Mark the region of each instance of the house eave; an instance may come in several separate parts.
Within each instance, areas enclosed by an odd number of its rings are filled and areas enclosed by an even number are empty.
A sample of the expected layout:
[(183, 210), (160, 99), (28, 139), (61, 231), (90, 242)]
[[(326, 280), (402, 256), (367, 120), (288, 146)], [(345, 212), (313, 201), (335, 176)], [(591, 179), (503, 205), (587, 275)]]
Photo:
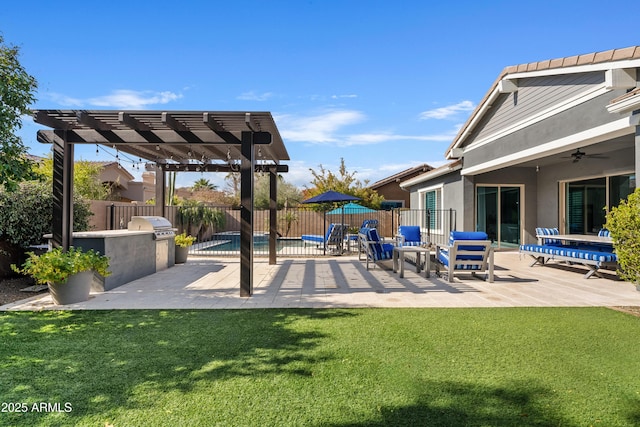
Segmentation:
[(613, 101), (608, 105), (606, 107), (609, 113), (613, 113), (624, 114), (640, 109), (640, 91), (630, 96), (624, 97), (618, 101)]
[(443, 166), (437, 168), (413, 178), (400, 183), (400, 187), (405, 189), (410, 187), (433, 179), (450, 173), (462, 169), (462, 163), (459, 159), (458, 161), (451, 162)]

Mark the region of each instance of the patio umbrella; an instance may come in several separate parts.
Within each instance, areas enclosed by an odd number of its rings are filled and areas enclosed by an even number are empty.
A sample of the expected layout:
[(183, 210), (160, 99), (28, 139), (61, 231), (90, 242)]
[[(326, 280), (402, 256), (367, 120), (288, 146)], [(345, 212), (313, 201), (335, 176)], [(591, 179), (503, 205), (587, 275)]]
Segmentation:
[(360, 198), (350, 195), (331, 190), (326, 192), (325, 192), (306, 200), (302, 201), (303, 204), (320, 203), (341, 202), (345, 202), (357, 200), (361, 200)]
[[(347, 202), (357, 200), (361, 200), (360, 198), (350, 195), (338, 192), (331, 190), (325, 192), (306, 200), (300, 202), (304, 204), (321, 203), (342, 202)], [(342, 211), (342, 222), (344, 225), (344, 208)], [(341, 236), (342, 238), (345, 236)]]
[(328, 212), (327, 214), (331, 215), (335, 214), (339, 214), (343, 212), (346, 214), (360, 214), (375, 213), (376, 211), (367, 207), (357, 204), (358, 203), (349, 202), (341, 207)]

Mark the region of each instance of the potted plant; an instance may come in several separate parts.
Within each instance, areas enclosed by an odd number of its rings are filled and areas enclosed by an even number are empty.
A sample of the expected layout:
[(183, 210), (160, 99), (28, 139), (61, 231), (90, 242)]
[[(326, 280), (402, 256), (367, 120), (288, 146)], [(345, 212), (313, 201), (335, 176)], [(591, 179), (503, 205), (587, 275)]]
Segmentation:
[(606, 215), (606, 223), (605, 227), (609, 230), (618, 260), (619, 266), (618, 273), (622, 279), (634, 283), (640, 292), (640, 188), (638, 188), (628, 196), (627, 200), (622, 200), (618, 206), (612, 208), (610, 212)]
[(108, 271), (109, 265), (109, 258), (93, 250), (84, 251), (80, 248), (71, 247), (66, 252), (60, 248), (55, 248), (41, 255), (29, 252), (28, 257), (20, 269), (12, 264), (13, 271), (33, 277), (38, 284), (47, 284), (54, 303), (60, 305), (71, 304), (88, 300), (94, 272), (106, 277), (112, 274)]
[(189, 248), (194, 242), (196, 240), (195, 237), (186, 234), (186, 232), (184, 232), (175, 236), (175, 263), (185, 263), (187, 259)]

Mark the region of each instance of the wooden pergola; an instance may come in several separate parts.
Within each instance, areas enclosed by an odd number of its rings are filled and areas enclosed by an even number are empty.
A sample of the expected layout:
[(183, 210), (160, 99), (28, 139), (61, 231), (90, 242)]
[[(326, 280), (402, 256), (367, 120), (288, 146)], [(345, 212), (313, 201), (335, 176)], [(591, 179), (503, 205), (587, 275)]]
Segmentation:
[(270, 218), (269, 263), (276, 264), (276, 194), (278, 173), (287, 172), (289, 167), (279, 163), (290, 158), (270, 112), (153, 111), (83, 110), (35, 110), (33, 115), (35, 122), (53, 129), (38, 131), (37, 138), (40, 143), (53, 144), (53, 190), (54, 204), (53, 245), (67, 250), (72, 244), (73, 220), (73, 180), (74, 148), (75, 144), (95, 144), (111, 147), (121, 152), (155, 164), (156, 180), (155, 215), (166, 217), (166, 172), (240, 172), (241, 184), (240, 196), (241, 208), (240, 252), (241, 259), (240, 296), (250, 296), (253, 292), (253, 215), (254, 171), (270, 173)]

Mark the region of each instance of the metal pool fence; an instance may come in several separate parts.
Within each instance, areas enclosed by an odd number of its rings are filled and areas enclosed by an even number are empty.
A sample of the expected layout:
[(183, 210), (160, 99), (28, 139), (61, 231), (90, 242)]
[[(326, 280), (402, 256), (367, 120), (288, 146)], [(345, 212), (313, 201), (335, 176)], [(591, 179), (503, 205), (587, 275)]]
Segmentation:
[[(344, 214), (344, 222), (348, 227), (344, 248), (352, 252), (358, 251), (357, 233), (364, 220), (377, 219), (379, 233), (387, 239), (394, 239), (399, 225), (420, 225), (425, 239), (433, 243), (446, 243), (450, 230), (455, 229), (455, 210), (421, 210), (395, 209), (393, 210), (381, 210), (364, 214)], [(321, 241), (332, 223), (343, 223), (342, 215), (296, 208), (277, 210), (277, 235), (276, 250), (278, 256), (292, 256), (311, 257), (332, 254), (322, 243), (302, 239), (303, 235), (317, 235)], [(218, 220), (215, 225), (205, 226), (195, 223), (181, 224), (178, 206), (168, 206), (168, 220), (178, 229), (178, 233), (184, 232), (197, 237), (197, 241), (190, 249), (190, 254), (218, 256), (239, 256), (240, 210), (228, 207), (218, 207), (212, 206), (205, 208), (214, 211)], [(113, 204), (106, 207), (105, 220), (107, 229), (125, 229), (132, 216), (145, 215), (153, 215), (154, 207), (145, 205), (119, 205)], [(269, 210), (255, 210), (254, 215), (254, 256), (268, 256)]]

